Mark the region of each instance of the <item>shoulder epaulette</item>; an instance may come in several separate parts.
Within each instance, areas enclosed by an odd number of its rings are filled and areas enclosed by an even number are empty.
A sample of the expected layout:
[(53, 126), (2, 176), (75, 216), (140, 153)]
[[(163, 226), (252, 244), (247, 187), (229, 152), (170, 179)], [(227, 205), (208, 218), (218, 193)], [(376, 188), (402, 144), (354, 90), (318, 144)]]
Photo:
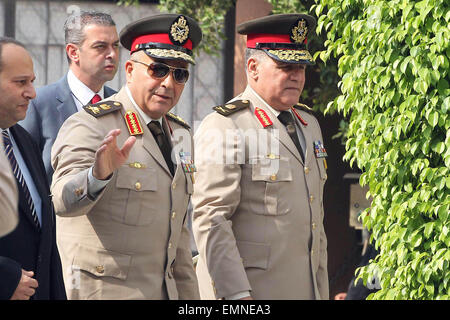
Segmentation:
[(222, 115), (227, 116), (236, 112), (243, 109), (248, 108), (250, 104), (248, 100), (234, 100), (236, 101), (231, 101), (231, 102), (224, 105), (221, 105), (213, 107), (213, 110), (217, 111), (218, 113)]
[(310, 113), (314, 113), (314, 110), (305, 104), (301, 103), (297, 103), (294, 107), (297, 109), (305, 111)]
[(190, 129), (190, 126), (180, 117), (170, 112), (169, 112), (166, 114), (169, 119), (188, 129)]
[(107, 114), (121, 109), (123, 105), (119, 102), (115, 101), (104, 101), (94, 104), (89, 104), (83, 107), (84, 110), (93, 116), (97, 118), (103, 116)]

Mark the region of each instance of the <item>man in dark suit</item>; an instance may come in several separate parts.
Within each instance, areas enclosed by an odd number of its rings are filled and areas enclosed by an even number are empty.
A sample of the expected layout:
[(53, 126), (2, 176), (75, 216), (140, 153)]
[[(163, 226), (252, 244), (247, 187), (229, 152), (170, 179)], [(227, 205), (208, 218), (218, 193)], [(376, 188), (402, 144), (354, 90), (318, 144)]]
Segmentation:
[(9, 38), (0, 38), (0, 125), (5, 152), (13, 171), (16, 180), (19, 193), (19, 221), (15, 230), (0, 239), (0, 299), (66, 299), (60, 259), (56, 243), (55, 226), (55, 218), (44, 166), (41, 159), (41, 153), (31, 137), (17, 122), (25, 117), (29, 101), (34, 98), (36, 94), (33, 85), (35, 77), (32, 59), (21, 43)]
[(32, 136), (40, 148), (48, 179), (51, 185), (53, 171), (50, 161), (51, 149), (61, 126), (68, 117), (80, 110), (85, 105), (89, 103), (95, 103), (114, 94), (114, 90), (103, 85), (105, 82), (113, 79), (117, 71), (118, 61), (119, 39), (115, 25), (110, 15), (97, 12), (82, 12), (68, 18), (64, 24), (67, 59), (69, 63), (69, 72), (57, 82), (41, 88), (37, 90), (37, 97), (30, 103), (26, 118), (20, 123)]

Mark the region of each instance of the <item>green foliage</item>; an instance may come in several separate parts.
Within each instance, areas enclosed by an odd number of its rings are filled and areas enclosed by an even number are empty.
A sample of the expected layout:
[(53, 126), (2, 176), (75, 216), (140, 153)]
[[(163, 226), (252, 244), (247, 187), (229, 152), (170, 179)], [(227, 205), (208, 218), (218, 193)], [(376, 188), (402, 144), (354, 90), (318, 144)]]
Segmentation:
[(225, 39), (224, 29), (225, 15), (235, 4), (234, 0), (161, 0), (159, 8), (162, 12), (170, 12), (184, 14), (189, 16), (198, 21), (203, 33), (203, 39), (199, 46), (199, 50), (203, 50), (206, 54), (218, 55), (221, 48), (221, 40)]
[(363, 218), (363, 223), (370, 231), (380, 254), (370, 265), (359, 270), (359, 275), (366, 283), (376, 272), (382, 289), (368, 298), (375, 299), (450, 299), (450, 193), (450, 155), (449, 38), (450, 2), (443, 0), (394, 0), (390, 1), (372, 0), (316, 0), (316, 5), (312, 8), (319, 17), (317, 28), (327, 35), (326, 50), (317, 54), (324, 62), (333, 57), (338, 57), (339, 88), (342, 92), (328, 107), (350, 116), (346, 146), (345, 160), (356, 164), (363, 172), (359, 183), (369, 186), (373, 201)]

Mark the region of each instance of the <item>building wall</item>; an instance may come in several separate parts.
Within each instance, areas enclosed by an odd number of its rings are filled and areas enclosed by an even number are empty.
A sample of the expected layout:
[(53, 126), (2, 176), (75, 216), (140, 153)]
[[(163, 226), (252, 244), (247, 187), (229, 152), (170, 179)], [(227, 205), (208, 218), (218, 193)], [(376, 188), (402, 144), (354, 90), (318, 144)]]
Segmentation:
[[(236, 4), (236, 26), (246, 21), (265, 16), (269, 14), (272, 9), (272, 6), (264, 0), (238, 0)], [(241, 35), (236, 32), (235, 39), (235, 55), (234, 59), (235, 63), (234, 84), (234, 94), (236, 95), (242, 92), (246, 86), (245, 59), (246, 35)]]

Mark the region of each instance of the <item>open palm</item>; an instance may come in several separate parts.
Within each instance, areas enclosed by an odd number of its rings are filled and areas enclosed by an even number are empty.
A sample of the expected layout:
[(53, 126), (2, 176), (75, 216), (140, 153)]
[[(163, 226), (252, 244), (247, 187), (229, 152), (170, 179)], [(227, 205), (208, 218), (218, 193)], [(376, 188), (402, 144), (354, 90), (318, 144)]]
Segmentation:
[(130, 151), (134, 144), (137, 139), (133, 136), (129, 137), (124, 143), (121, 149), (117, 146), (117, 137), (121, 131), (120, 129), (114, 129), (109, 132), (105, 137), (100, 147), (97, 151), (95, 157), (95, 161), (93, 171), (93, 176), (100, 180), (104, 180), (108, 178), (112, 173), (116, 169), (123, 165), (128, 158)]

